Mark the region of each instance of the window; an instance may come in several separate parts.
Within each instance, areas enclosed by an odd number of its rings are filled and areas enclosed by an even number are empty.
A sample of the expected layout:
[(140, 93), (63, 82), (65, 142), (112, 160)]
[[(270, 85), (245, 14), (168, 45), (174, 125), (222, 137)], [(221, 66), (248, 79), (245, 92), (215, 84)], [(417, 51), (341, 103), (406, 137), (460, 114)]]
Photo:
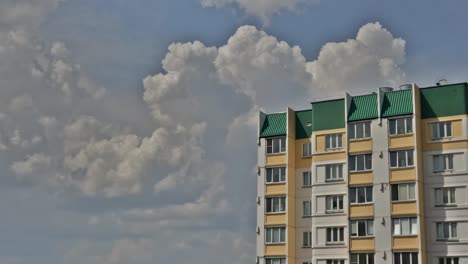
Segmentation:
[(327, 181), (336, 181), (343, 180), (343, 164), (330, 164), (325, 166), (326, 180)]
[(439, 258), (438, 259), (438, 263), (441, 264), (459, 264), (459, 258), (457, 257), (441, 257)]
[(452, 154), (443, 154), (439, 155), (434, 155), (433, 158), (433, 171), (436, 172), (441, 172), (445, 171), (452, 170), (454, 169), (453, 158), (454, 155)]
[(286, 258), (266, 258), (265, 260), (265, 264), (286, 264)]
[(457, 188), (452, 187), (448, 188), (446, 187), (444, 188), (435, 188), (435, 196), (436, 206), (445, 206), (456, 205), (455, 193), (456, 189)]
[(326, 135), (326, 149), (335, 149), (342, 148), (342, 134), (330, 134)]
[(410, 217), (408, 218), (394, 218), (393, 221), (393, 235), (416, 235), (418, 226), (416, 217)]
[(329, 213), (339, 212), (343, 211), (343, 195), (333, 195), (331, 196), (326, 196), (326, 212)]
[(312, 232), (308, 231), (310, 232), (303, 232), (303, 247), (310, 247), (312, 243), (311, 239), (312, 237)]
[(442, 122), (432, 123), (432, 139), (435, 140), (450, 137), (452, 136), (452, 122), (450, 121), (444, 121), (446, 122)]
[(350, 203), (353, 204), (368, 203), (372, 203), (373, 201), (373, 187), (371, 186), (364, 186), (360, 187), (351, 187), (350, 190)]
[(374, 221), (370, 219), (366, 220), (352, 220), (351, 223), (351, 236), (354, 237), (361, 237), (372, 236), (374, 235), (373, 230), (373, 225)]
[(414, 161), (413, 154), (414, 150), (403, 150), (399, 151), (391, 151), (390, 154), (390, 165), (392, 168), (399, 167), (405, 167), (412, 166), (414, 165)]
[(272, 138), (268, 138), (267, 141), (267, 146), (266, 151), (267, 149), (267, 154), (280, 153), (285, 152), (286, 150), (286, 137), (284, 136), (282, 137)]
[(392, 135), (409, 134), (413, 132), (412, 129), (412, 117), (405, 117), (407, 118), (389, 119), (389, 134)]
[(348, 124), (348, 131), (349, 139), (353, 139), (370, 138), (371, 136), (370, 122), (361, 122), (359, 123), (354, 123)]
[(266, 235), (265, 237), (265, 241), (267, 244), (276, 243), (284, 243), (286, 239), (285, 240), (286, 234), (286, 227), (267, 227), (265, 230)]
[(303, 216), (311, 216), (312, 209), (312, 205), (311, 201), (304, 201), (303, 204)]
[(350, 171), (358, 171), (371, 170), (372, 168), (372, 154), (361, 154), (359, 155), (352, 155), (349, 157), (349, 161)]
[(273, 167), (271, 168), (266, 168), (266, 183), (274, 183), (285, 182), (286, 180), (286, 167)]
[(448, 240), (457, 239), (457, 223), (455, 222), (440, 222), (436, 224), (437, 232), (437, 239), (440, 240)]
[(393, 184), (391, 185), (392, 197), (392, 201), (402, 201), (415, 200), (415, 183), (403, 183), (399, 184)]
[(327, 244), (332, 244), (343, 243), (344, 241), (344, 228), (342, 227), (328, 227), (330, 228), (326, 228), (326, 238)]
[(403, 252), (399, 253), (394, 253), (394, 264), (418, 264), (418, 253), (416, 252)]
[(303, 172), (303, 186), (311, 186), (311, 173), (310, 171), (307, 171)]
[(337, 259), (338, 260), (326, 260), (326, 264), (344, 264), (345, 262), (345, 260), (341, 260)]
[(266, 210), (267, 213), (272, 213), (285, 212), (286, 210), (286, 197), (282, 196), (284, 197), (269, 197), (265, 198), (265, 202)]
[(302, 157), (310, 157), (311, 155), (311, 144), (309, 141), (308, 143), (304, 143), (302, 146)]
[(372, 253), (360, 253), (358, 254), (351, 254), (350, 257), (350, 264), (374, 264), (374, 254)]

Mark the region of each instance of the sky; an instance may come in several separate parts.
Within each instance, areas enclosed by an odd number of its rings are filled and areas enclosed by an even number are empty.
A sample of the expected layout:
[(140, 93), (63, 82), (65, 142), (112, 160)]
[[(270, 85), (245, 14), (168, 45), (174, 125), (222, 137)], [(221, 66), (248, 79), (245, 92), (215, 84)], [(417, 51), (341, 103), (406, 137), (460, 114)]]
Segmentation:
[(468, 2), (460, 0), (435, 1), (239, 0), (0, 0), (0, 213), (0, 264), (75, 264), (218, 263), (239, 264), (255, 262), (256, 216), (256, 150), (257, 114), (259, 110), (270, 112), (284, 111), (289, 106), (296, 110), (308, 109), (310, 101), (348, 93), (363, 94), (384, 86), (395, 87), (414, 82), (421, 87), (434, 85), (437, 80), (445, 78), (450, 83), (466, 81), (468, 74), (468, 25), (465, 14)]

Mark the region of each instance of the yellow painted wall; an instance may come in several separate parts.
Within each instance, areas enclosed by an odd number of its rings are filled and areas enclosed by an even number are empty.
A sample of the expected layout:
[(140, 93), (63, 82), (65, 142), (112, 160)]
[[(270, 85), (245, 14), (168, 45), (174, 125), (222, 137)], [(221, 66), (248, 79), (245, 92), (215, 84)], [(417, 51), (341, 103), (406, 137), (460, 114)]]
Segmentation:
[(354, 204), (350, 206), (350, 216), (351, 218), (368, 217), (373, 217), (374, 215), (374, 206), (373, 204), (359, 205), (354, 205)]
[(287, 194), (287, 188), (285, 183), (281, 184), (269, 184), (265, 185), (265, 194), (266, 196), (270, 195)]
[(355, 185), (372, 184), (373, 182), (373, 172), (371, 171), (367, 171), (369, 172), (350, 172), (349, 175), (349, 184), (351, 185)]
[(409, 202), (392, 202), (391, 210), (392, 216), (405, 215), (415, 215), (418, 213), (416, 201), (411, 201)]
[(416, 180), (416, 170), (413, 166), (412, 168), (395, 168), (391, 169), (389, 173), (390, 175), (390, 182), (412, 181)]
[(415, 250), (419, 249), (419, 240), (418, 236), (407, 236), (409, 237), (401, 236), (403, 237), (394, 236), (392, 240), (392, 248), (395, 250)]
[(286, 213), (282, 213), (284, 214), (266, 214), (265, 217), (265, 225), (286, 225)]
[(424, 146), (424, 151), (443, 150), (457, 149), (464, 148), (468, 148), (468, 141), (464, 140), (460, 141), (451, 141), (453, 142), (448, 141), (432, 143), (426, 143)]
[(353, 140), (349, 141), (349, 153), (366, 152), (371, 152), (372, 150), (372, 139), (366, 139), (362, 140)]
[(273, 245), (265, 245), (265, 256), (282, 256), (286, 255), (286, 244), (277, 244)]
[[(441, 150), (463, 148), (468, 148), (468, 143), (467, 139), (464, 135), (463, 130), (462, 119), (468, 118), (468, 115), (458, 115), (456, 116), (452, 116), (437, 118), (427, 119), (421, 120), (422, 134), (422, 138), (423, 150), (427, 151), (434, 150)], [(439, 141), (433, 141), (431, 137), (432, 135), (432, 131), (431, 124), (435, 122), (439, 122), (442, 121), (452, 121), (452, 137), (447, 139), (437, 140)]]
[(389, 149), (411, 148), (414, 147), (414, 138), (413, 134), (409, 135), (398, 135), (390, 136), (389, 139)]
[(325, 140), (327, 134), (332, 134), (341, 133), (342, 135), (342, 147), (344, 151), (346, 148), (346, 142), (347, 142), (346, 138), (345, 129), (333, 129), (331, 130), (326, 130), (314, 132), (315, 136), (316, 134), (315, 141), (315, 152), (326, 152), (325, 145), (326, 147)]
[(329, 160), (346, 160), (346, 153), (345, 151), (341, 151), (339, 152), (334, 152), (319, 154), (315, 154), (312, 159), (312, 162), (326, 161)]
[[(296, 251), (296, 196), (295, 192), (296, 188), (296, 153), (297, 153), (295, 141), (295, 115), (294, 111), (288, 108), (287, 117), (288, 121), (287, 134), (288, 146), (289, 146), (287, 154), (288, 169), (287, 172), (287, 201), (288, 205), (287, 220), (287, 244), (286, 248), (287, 252), (287, 257), (290, 258), (295, 259)], [(302, 152), (302, 145), (300, 151)], [(298, 156), (301, 157), (303, 153)]]
[(286, 165), (287, 161), (286, 158), (286, 154), (270, 154), (266, 156), (266, 166), (271, 166)]
[(351, 241), (350, 250), (353, 251), (374, 251), (375, 247), (375, 245), (374, 247), (375, 242), (373, 237), (369, 238), (352, 238)]
[(295, 165), (296, 169), (303, 168), (311, 168), (312, 161), (312, 157), (302, 157), (302, 148), (303, 144), (307, 143), (311, 143), (311, 139), (309, 138), (305, 138), (307, 139), (303, 139), (295, 140), (295, 158), (296, 156)]

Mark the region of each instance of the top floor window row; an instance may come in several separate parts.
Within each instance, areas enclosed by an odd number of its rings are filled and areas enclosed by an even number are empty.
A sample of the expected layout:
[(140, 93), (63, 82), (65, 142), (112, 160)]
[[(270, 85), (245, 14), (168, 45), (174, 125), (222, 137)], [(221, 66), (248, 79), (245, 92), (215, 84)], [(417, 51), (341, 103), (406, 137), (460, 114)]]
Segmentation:
[(367, 122), (352, 123), (348, 124), (348, 135), (349, 139), (355, 139), (370, 138), (371, 136), (371, 122), (369, 121)]
[(412, 124), (412, 117), (404, 117), (406, 118), (389, 119), (389, 134), (391, 135), (395, 135), (408, 134), (413, 133)]
[(270, 138), (266, 139), (266, 153), (269, 154), (277, 153), (281, 153), (286, 151), (286, 137), (284, 136), (282, 137)]
[(326, 144), (326, 149), (337, 149), (342, 148), (342, 134), (337, 133), (335, 134), (330, 134), (326, 135), (326, 139), (325, 146)]
[(435, 140), (451, 137), (452, 137), (452, 122), (450, 121), (443, 121), (445, 122), (440, 122), (432, 123), (431, 128), (432, 126), (432, 139)]

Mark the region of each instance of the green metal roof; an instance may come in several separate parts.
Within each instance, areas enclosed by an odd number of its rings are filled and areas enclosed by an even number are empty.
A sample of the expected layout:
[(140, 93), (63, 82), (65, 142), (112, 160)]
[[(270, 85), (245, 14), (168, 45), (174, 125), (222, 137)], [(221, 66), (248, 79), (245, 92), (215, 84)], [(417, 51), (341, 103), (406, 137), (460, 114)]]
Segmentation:
[(306, 110), (302, 111), (297, 111), (295, 114), (295, 121), (296, 139), (299, 139), (310, 138), (312, 133), (312, 126), (307, 126), (307, 122), (311, 122), (312, 120), (312, 110)]
[(350, 108), (348, 115), (348, 121), (354, 121), (378, 118), (378, 101), (377, 103), (378, 98), (376, 94), (368, 94), (370, 95), (365, 95), (352, 97)]
[(406, 90), (402, 90), (387, 92), (384, 95), (382, 106), (382, 110), (381, 115), (383, 117), (387, 117), (403, 115), (412, 114), (413, 112), (412, 96), (412, 92), (411, 88)]
[(286, 125), (286, 113), (275, 113), (266, 115), (264, 123), (260, 132), (260, 137), (270, 137), (275, 136), (286, 135), (287, 126)]
[(327, 130), (331, 129), (344, 128), (345, 126), (345, 118), (344, 103), (344, 99), (337, 99), (328, 101), (316, 102), (312, 103), (312, 130), (315, 131)]
[(431, 87), (420, 89), (421, 99), (421, 112), (422, 118), (432, 118), (465, 114), (468, 114), (468, 83), (460, 83), (458, 84), (452, 84), (448, 85)]

